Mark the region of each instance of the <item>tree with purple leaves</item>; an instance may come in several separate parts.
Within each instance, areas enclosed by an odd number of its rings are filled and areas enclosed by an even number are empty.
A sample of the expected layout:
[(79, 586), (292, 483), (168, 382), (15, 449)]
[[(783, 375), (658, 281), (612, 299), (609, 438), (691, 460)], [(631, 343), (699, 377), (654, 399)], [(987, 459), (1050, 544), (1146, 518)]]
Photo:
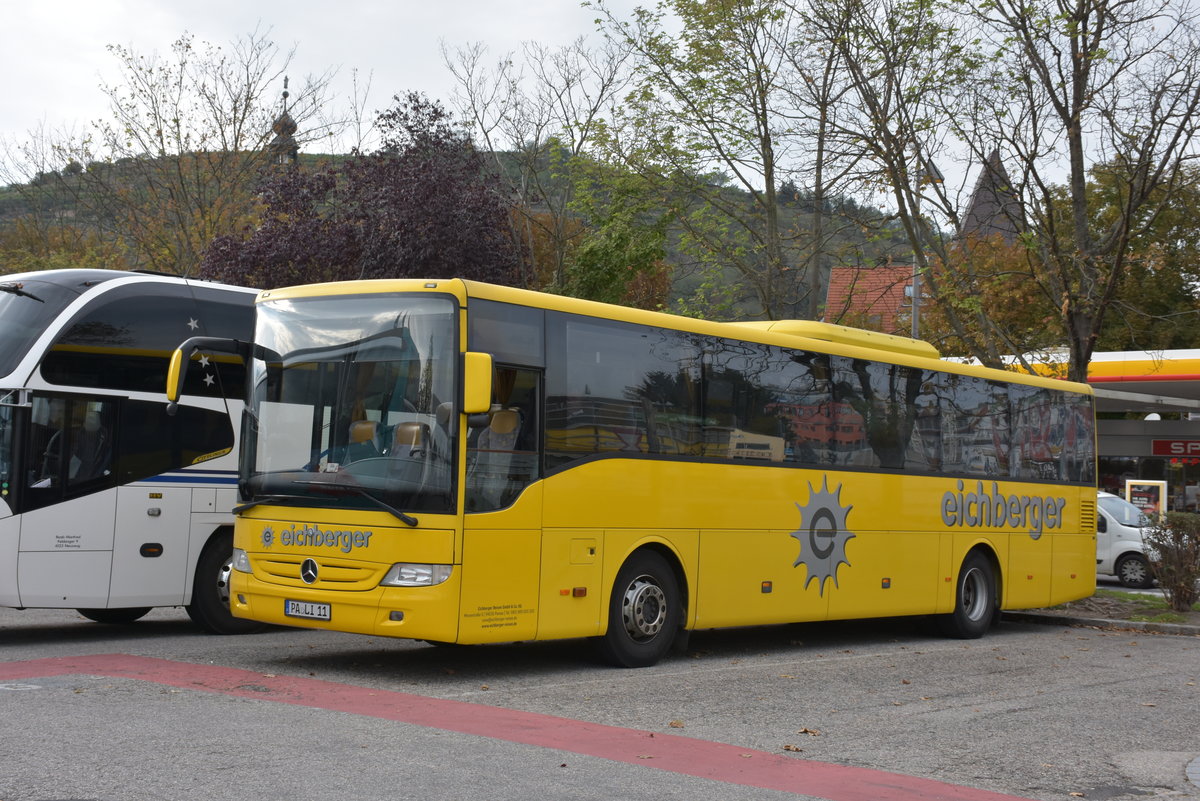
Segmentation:
[(241, 236), (217, 237), (207, 251), (201, 273), (208, 278), (265, 288), (324, 281), (404, 277), (437, 278), (456, 277), (512, 284), (518, 261), (498, 180), (485, 170), (483, 158), (440, 105), (419, 94), (410, 92), (377, 117), (383, 146), (372, 154), (356, 154), (313, 171), (293, 165), (265, 171), (259, 188), (264, 210), (261, 223)]

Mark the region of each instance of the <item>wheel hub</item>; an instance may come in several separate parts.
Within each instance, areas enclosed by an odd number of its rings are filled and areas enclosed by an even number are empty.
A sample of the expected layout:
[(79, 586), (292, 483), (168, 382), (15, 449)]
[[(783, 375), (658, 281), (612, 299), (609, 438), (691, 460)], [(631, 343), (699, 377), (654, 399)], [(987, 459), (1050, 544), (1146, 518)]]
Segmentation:
[(981, 619), (984, 615), (988, 607), (987, 590), (987, 582), (979, 569), (973, 568), (963, 577), (961, 603), (966, 616), (973, 621)]
[(622, 613), (625, 627), (630, 636), (636, 641), (642, 641), (653, 638), (662, 628), (667, 616), (667, 603), (665, 593), (649, 576), (642, 575), (631, 582), (624, 595), (622, 607)]

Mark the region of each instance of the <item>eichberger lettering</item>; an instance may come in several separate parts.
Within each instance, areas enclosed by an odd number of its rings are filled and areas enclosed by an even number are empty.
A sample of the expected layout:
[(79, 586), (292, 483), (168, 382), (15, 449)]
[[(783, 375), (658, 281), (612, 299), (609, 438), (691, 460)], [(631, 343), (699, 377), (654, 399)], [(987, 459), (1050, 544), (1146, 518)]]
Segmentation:
[(350, 553), (353, 549), (368, 547), (373, 531), (353, 531), (321, 530), (315, 525), (310, 525), (300, 528), (293, 526), (280, 532), (280, 545), (291, 545), (305, 547), (335, 547), (343, 553)]
[(948, 491), (942, 496), (941, 509), (942, 520), (947, 526), (968, 527), (988, 527), (1025, 529), (1037, 538), (1046, 529), (1060, 528), (1064, 521), (1063, 511), (1067, 500), (1061, 497), (1051, 497), (1006, 495), (1001, 491), (997, 482), (992, 482), (991, 491), (987, 492), (982, 481), (977, 482), (976, 490), (968, 493), (964, 482), (960, 480), (957, 484), (957, 491)]

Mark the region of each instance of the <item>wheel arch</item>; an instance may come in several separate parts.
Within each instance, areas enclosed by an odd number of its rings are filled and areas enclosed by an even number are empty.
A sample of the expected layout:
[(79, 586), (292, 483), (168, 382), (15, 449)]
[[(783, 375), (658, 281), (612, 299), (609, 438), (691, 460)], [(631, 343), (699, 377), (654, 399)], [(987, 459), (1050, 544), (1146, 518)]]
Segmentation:
[(231, 537), (234, 531), (234, 526), (232, 522), (223, 522), (211, 526), (202, 540), (196, 539), (198, 545), (193, 552), (189, 554), (189, 558), (185, 591), (183, 602), (184, 607), (193, 602), (196, 585), (197, 575), (202, 557), (207, 550), (213, 546), (215, 541), (227, 532)]
[[(619, 561), (614, 563), (613, 576), (615, 576), (627, 562), (641, 552), (649, 551), (657, 554), (663, 558), (674, 574), (680, 591), (680, 601), (682, 608), (681, 629), (688, 629), (692, 621), (692, 605), (691, 600), (692, 592), (683, 558), (677, 550), (667, 540), (651, 539), (639, 542), (623, 554)], [(603, 602), (604, 609), (610, 603), (613, 589), (613, 580), (606, 580)]]

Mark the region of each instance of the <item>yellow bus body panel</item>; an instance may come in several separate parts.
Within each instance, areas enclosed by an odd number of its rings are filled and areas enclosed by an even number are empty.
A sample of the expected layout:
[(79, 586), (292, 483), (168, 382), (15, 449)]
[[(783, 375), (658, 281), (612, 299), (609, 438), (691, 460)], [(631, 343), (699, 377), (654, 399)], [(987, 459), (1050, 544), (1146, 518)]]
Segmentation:
[[(479, 643), (603, 635), (606, 629), (613, 582), (622, 565), (637, 548), (656, 548), (678, 566), (688, 629), (951, 612), (958, 571), (969, 550), (982, 547), (998, 567), (1002, 609), (1031, 608), (1087, 596), (1094, 590), (1094, 532), (1082, 521), (1081, 506), (1095, 499), (1091, 488), (1023, 482), (990, 481), (749, 465), (611, 458), (581, 464), (531, 485), (508, 510), (461, 516), (422, 515), (419, 528), (397, 527), (389, 516), (373, 512), (304, 509), (303, 522), (283, 519), (297, 508), (258, 506), (238, 522), (236, 544), (250, 555), (255, 574), (234, 574), (235, 614), (276, 623), (436, 641)], [(299, 561), (314, 549), (282, 544), (283, 533), (311, 526), (326, 531), (372, 531), (370, 547), (344, 553), (337, 544), (318, 547), (323, 581), (311, 588), (299, 579)], [(377, 588), (378, 579), (396, 562), (454, 564), (451, 580), (434, 587)], [(331, 603), (333, 619), (327, 623), (286, 617), (284, 599)], [(1003, 524), (981, 519), (986, 505), (1003, 510)], [(1048, 521), (1030, 518), (1029, 505), (1055, 510)]]
[[(456, 569), (447, 582), (431, 587), (378, 587), (389, 568), (397, 562), (452, 564), (457, 563), (455, 517), (426, 514), (423, 527), (409, 528), (388, 515), (371, 511), (273, 507), (263, 504), (238, 518), (235, 528), (235, 546), (248, 552), (254, 571), (251, 575), (234, 571), (231, 578), (231, 607), (234, 615), (277, 624), (449, 642), (456, 641), (461, 577)], [(284, 614), (284, 600), (331, 604), (331, 620), (323, 621), (292, 617)], [(309, 586), (300, 577), (301, 563), (309, 556), (319, 562), (320, 580)], [(300, 512), (304, 518), (286, 519)]]

